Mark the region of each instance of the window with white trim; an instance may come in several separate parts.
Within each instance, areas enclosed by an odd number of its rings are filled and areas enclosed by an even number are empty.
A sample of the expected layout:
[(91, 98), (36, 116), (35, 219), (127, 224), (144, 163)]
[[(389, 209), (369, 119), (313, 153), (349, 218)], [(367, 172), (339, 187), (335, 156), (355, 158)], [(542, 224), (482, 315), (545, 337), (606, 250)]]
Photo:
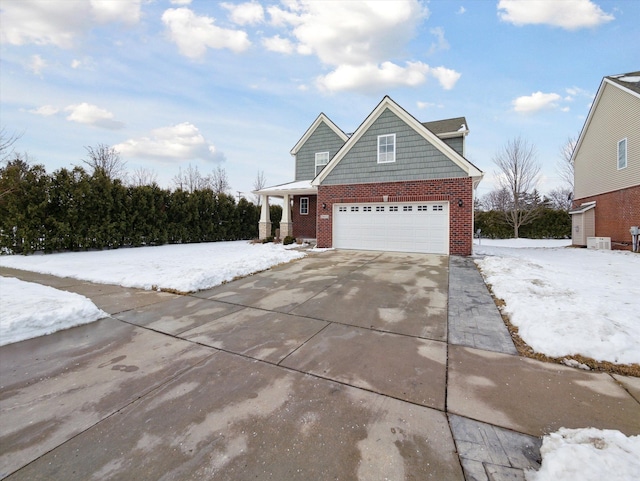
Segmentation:
[(390, 163), (395, 162), (395, 155), (396, 151), (395, 147), (396, 141), (396, 134), (389, 134), (387, 135), (380, 135), (377, 137), (378, 141), (377, 160), (378, 163)]
[(315, 153), (315, 174), (318, 175), (318, 174), (327, 164), (329, 160), (329, 152), (317, 152), (319, 153)]
[(392, 212), (398, 212), (398, 206), (389, 206), (389, 211)]
[(618, 141), (617, 156), (618, 161), (617, 165), (618, 171), (627, 167), (627, 138)]
[(363, 212), (370, 212), (372, 211), (372, 207), (370, 206), (364, 206), (363, 208)]
[(376, 212), (383, 212), (385, 211), (385, 207), (383, 206), (376, 206)]
[(301, 197), (300, 200), (300, 214), (303, 215), (307, 215), (309, 212), (309, 198), (307, 197)]
[(345, 206), (340, 206), (338, 209), (339, 212), (347, 212), (347, 207)]

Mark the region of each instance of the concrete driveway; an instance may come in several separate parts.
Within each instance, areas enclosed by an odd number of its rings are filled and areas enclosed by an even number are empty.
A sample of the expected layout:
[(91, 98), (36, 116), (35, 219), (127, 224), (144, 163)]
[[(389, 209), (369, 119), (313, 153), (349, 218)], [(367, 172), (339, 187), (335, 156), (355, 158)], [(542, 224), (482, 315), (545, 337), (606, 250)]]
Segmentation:
[(519, 358), (473, 263), (468, 259), (429, 255), (331, 250), (190, 296), (120, 288), (2, 269), (0, 275), (13, 275), (86, 295), (112, 316), (92, 324), (0, 348), (0, 477), (16, 480), (160, 479), (389, 480), (411, 479), (478, 480), (523, 479), (522, 469), (538, 466), (540, 436), (562, 426), (616, 428), (628, 434), (640, 434), (640, 386), (638, 379), (590, 373)]

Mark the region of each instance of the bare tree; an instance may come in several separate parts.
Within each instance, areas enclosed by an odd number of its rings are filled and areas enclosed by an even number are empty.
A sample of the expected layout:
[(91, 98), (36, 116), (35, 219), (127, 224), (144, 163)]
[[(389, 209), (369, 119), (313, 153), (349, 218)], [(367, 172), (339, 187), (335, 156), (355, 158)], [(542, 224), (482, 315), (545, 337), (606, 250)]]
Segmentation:
[(566, 187), (559, 187), (549, 192), (546, 196), (551, 207), (557, 210), (562, 210), (569, 211), (572, 205), (572, 190)]
[(21, 138), (23, 134), (8, 134), (5, 127), (1, 127), (0, 130), (0, 162), (7, 162), (12, 154), (13, 152), (13, 145)]
[(126, 176), (126, 169), (125, 171), (126, 162), (122, 160), (118, 151), (114, 148), (104, 144), (98, 144), (95, 148), (90, 146), (85, 146), (87, 153), (87, 158), (81, 160), (92, 169), (92, 174), (101, 173), (110, 179), (119, 179), (123, 180)]
[[(256, 191), (260, 190), (265, 187), (266, 183), (266, 179), (264, 173), (264, 171), (258, 171), (258, 172), (254, 181), (253, 186), (253, 190)], [(254, 197), (255, 197), (255, 204), (259, 206), (261, 205), (261, 196), (256, 194)]]
[(184, 173), (180, 167), (179, 172), (172, 180), (173, 183), (176, 190), (183, 190), (191, 193), (197, 190), (202, 190), (210, 187), (208, 177), (203, 177), (199, 171), (197, 166), (193, 167), (190, 163)]
[(479, 201), (479, 206), (481, 210), (490, 211), (492, 210), (501, 212), (505, 212), (509, 209), (511, 202), (511, 197), (509, 191), (503, 188), (492, 191), (484, 195)]
[(135, 169), (129, 178), (129, 184), (134, 187), (145, 186), (149, 186), (157, 184), (157, 173), (150, 169), (140, 167)]
[(228, 179), (227, 174), (225, 169), (218, 165), (207, 178), (209, 186), (215, 194), (226, 194), (231, 190), (231, 186)]
[(564, 145), (560, 148), (560, 158), (556, 168), (560, 177), (565, 183), (572, 193), (574, 189), (574, 166), (572, 160), (572, 156), (578, 140), (574, 137), (569, 137)]
[(510, 196), (510, 206), (505, 212), (506, 221), (514, 230), (514, 237), (518, 238), (519, 227), (533, 220), (539, 213), (536, 203), (532, 202), (530, 192), (534, 190), (538, 181), (540, 166), (536, 159), (537, 154), (535, 147), (522, 138), (518, 137), (507, 142), (505, 146), (495, 154), (492, 160), (498, 168), (496, 175), (500, 188), (507, 190)]

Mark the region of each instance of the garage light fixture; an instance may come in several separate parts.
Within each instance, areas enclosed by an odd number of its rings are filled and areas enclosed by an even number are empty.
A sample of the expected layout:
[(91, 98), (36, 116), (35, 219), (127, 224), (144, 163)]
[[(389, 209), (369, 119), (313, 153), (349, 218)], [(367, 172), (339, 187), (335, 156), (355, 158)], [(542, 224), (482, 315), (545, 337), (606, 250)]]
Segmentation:
[(326, 203), (322, 203), (322, 208), (326, 210)]
[(462, 199), (458, 199), (458, 206), (461, 207), (463, 206), (463, 201)]

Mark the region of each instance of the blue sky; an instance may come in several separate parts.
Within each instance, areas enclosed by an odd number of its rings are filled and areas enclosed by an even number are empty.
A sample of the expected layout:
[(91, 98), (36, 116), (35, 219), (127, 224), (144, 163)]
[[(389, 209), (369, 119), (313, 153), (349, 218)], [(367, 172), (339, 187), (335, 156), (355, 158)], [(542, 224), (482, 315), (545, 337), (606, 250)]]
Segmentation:
[(481, 196), (494, 188), (492, 156), (509, 140), (519, 136), (536, 146), (542, 169), (539, 190), (545, 193), (561, 184), (556, 168), (560, 149), (570, 136), (578, 137), (602, 76), (640, 70), (640, 2), (633, 0), (472, 0), (340, 2), (336, 1), (287, 1), (219, 2), (196, 0), (3, 0), (1, 4), (0, 123), (9, 133), (22, 133), (15, 147), (51, 171), (80, 164), (86, 147), (105, 143), (119, 149), (129, 171), (144, 168), (156, 173), (159, 184), (168, 188), (179, 169), (195, 165), (204, 176), (220, 165), (226, 170), (234, 193), (252, 191), (257, 171), (264, 171), (268, 186), (293, 181), (293, 158), (288, 153), (321, 111), (346, 132), (353, 132), (386, 94), (423, 122), (465, 115), (468, 122), (467, 157), (486, 173), (477, 193)]

